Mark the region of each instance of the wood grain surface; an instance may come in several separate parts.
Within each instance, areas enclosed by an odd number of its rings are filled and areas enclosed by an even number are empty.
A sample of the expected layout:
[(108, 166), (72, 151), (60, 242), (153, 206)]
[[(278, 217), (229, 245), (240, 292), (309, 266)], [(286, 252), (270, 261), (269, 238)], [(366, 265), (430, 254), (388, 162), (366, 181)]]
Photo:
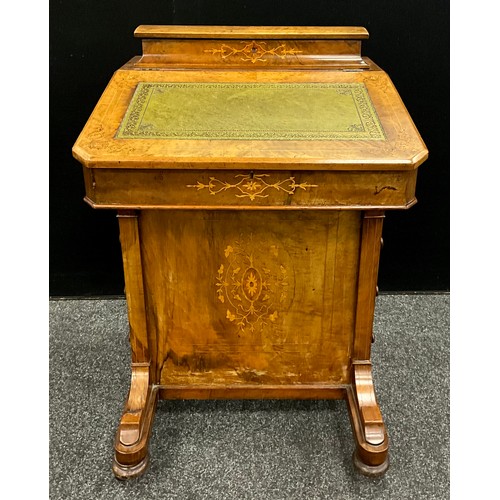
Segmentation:
[(283, 39), (287, 38), (294, 39), (367, 39), (369, 35), (367, 30), (363, 27), (351, 26), (334, 27), (312, 26), (299, 26), (295, 27), (287, 26), (221, 26), (155, 25), (139, 25), (134, 32), (135, 36), (141, 38), (190, 38), (201, 39), (205, 38), (238, 39)]
[(153, 307), (148, 307), (148, 328), (157, 339), (158, 350), (156, 364), (161, 367), (160, 380), (161, 385), (214, 385), (255, 383), (269, 385), (319, 382), (342, 384), (349, 380), (348, 365), (352, 341), (360, 219), (359, 212), (298, 213), (290, 215), (278, 211), (274, 213), (162, 211), (149, 210), (142, 213), (141, 224), (146, 293), (155, 299)]
[[(330, 72), (320, 73), (313, 71), (289, 72), (285, 70), (260, 72), (216, 70), (190, 73), (179, 70), (158, 72), (152, 71), (123, 70), (116, 73), (99, 102), (73, 149), (74, 154), (85, 166), (95, 168), (111, 167), (184, 169), (189, 168), (234, 168), (239, 165), (266, 166), (277, 168), (315, 168), (319, 170), (354, 169), (360, 170), (413, 169), (420, 165), (427, 157), (427, 151), (421, 140), (394, 87), (385, 73), (380, 71), (354, 72)], [(300, 141), (204, 140), (115, 139), (116, 134), (138, 82), (183, 82), (194, 76), (200, 82), (290, 82), (311, 83), (315, 82), (362, 83), (366, 86), (387, 138), (382, 145), (379, 141), (313, 141)]]
[(320, 171), (259, 171), (247, 170), (221, 171), (201, 170), (197, 171), (157, 170), (131, 170), (123, 169), (83, 169), (88, 187), (86, 201), (95, 208), (136, 209), (144, 208), (165, 209), (225, 209), (246, 210), (265, 209), (288, 210), (348, 209), (393, 208), (406, 209), (415, 203), (416, 170), (375, 172), (343, 171), (328, 172)]

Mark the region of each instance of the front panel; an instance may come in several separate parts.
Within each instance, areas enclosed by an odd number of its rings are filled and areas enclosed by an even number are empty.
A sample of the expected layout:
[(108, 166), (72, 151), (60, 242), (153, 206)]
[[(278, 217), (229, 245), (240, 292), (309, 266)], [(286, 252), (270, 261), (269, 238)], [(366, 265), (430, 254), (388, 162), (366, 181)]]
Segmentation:
[(156, 363), (160, 385), (166, 386), (207, 386), (221, 387), (242, 384), (282, 385), (299, 384), (341, 385), (349, 381), (348, 369), (353, 335), (360, 234), (360, 213), (340, 211), (324, 212), (271, 212), (187, 211), (145, 210), (140, 215), (140, 233), (146, 297), (148, 304), (148, 332), (157, 344)]

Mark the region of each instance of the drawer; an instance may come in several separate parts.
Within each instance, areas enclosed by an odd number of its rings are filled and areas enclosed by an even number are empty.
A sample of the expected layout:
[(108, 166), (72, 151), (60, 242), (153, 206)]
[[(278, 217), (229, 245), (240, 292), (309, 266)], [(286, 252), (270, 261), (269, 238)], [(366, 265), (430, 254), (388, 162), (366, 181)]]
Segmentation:
[(84, 167), (86, 191), (86, 201), (95, 208), (139, 209), (143, 208), (186, 209), (338, 209), (407, 208), (415, 203), (416, 170), (396, 171), (273, 171), (247, 170), (222, 171), (212, 170), (149, 170), (105, 168), (91, 169)]

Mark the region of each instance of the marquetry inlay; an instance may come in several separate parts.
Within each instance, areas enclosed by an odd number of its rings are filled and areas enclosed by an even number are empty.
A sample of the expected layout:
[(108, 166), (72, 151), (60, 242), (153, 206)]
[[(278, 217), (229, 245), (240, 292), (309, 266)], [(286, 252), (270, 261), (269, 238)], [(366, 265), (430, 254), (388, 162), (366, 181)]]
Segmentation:
[(226, 246), (224, 253), (225, 258), (218, 268), (215, 278), (216, 295), (219, 302), (225, 306), (226, 310), (225, 316), (228, 321), (234, 323), (241, 332), (253, 332), (274, 324), (289, 306), (292, 300), (294, 279), (293, 270), (288, 253), (278, 243), (263, 245), (258, 244), (251, 233), (248, 237), (242, 236), (231, 244)]
[(185, 186), (189, 188), (196, 188), (198, 191), (206, 189), (210, 195), (215, 195), (230, 190), (234, 190), (236, 198), (249, 198), (251, 202), (258, 198), (267, 198), (269, 195), (269, 191), (273, 191), (283, 192), (293, 196), (297, 189), (305, 190), (318, 187), (318, 185), (305, 182), (297, 183), (294, 176), (283, 179), (274, 181), (269, 178), (271, 174), (258, 174), (254, 175), (246, 174), (235, 175), (235, 182), (231, 182), (220, 180), (213, 176), (209, 178), (208, 184), (199, 181), (195, 184)]
[(238, 46), (233, 46), (223, 43), (218, 50), (216, 48), (204, 50), (205, 53), (220, 54), (220, 58), (224, 60), (233, 56), (237, 56), (243, 61), (248, 61), (255, 64), (258, 61), (266, 62), (269, 56), (275, 56), (284, 59), (288, 56), (291, 56), (302, 53), (302, 51), (294, 48), (290, 48), (284, 43), (273, 46), (268, 45), (266, 41), (259, 42), (253, 41), (248, 43), (243, 42)]

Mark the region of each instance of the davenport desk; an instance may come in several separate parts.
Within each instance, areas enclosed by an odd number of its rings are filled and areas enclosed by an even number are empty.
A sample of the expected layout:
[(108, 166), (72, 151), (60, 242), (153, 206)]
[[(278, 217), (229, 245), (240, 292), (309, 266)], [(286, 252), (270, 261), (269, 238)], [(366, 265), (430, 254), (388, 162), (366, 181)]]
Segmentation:
[(142, 39), (143, 52), (116, 71), (72, 149), (83, 168), (87, 203), (95, 208), (116, 210), (119, 224), (130, 329), (132, 383), (115, 439), (114, 474), (123, 479), (140, 475), (148, 464), (148, 441), (158, 398), (174, 399), (249, 398), (346, 399), (355, 441), (354, 465), (366, 475), (382, 474), (388, 467), (388, 437), (374, 391), (371, 362), (372, 332), (384, 211), (410, 208), (415, 202), (416, 170), (429, 154), (388, 75), (371, 60), (361, 56), (361, 42), (369, 33), (361, 27), (275, 27), (141, 26), (134, 33)]

